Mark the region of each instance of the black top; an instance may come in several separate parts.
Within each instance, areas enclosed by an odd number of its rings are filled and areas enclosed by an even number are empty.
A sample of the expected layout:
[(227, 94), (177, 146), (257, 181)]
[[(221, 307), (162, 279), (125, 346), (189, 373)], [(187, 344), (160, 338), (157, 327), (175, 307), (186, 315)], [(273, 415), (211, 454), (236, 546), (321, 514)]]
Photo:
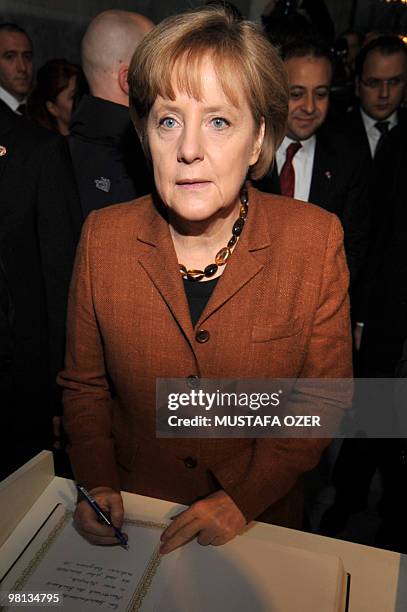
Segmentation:
[(0, 389), (3, 398), (4, 396), (4, 386), (7, 384), (8, 389), (11, 382), (9, 376), (9, 372), (12, 359), (13, 349), (13, 336), (12, 332), (13, 324), (13, 308), (9, 289), (2, 261), (0, 260)]
[(211, 296), (220, 277), (204, 282), (195, 282), (184, 279), (184, 286), (190, 311), (193, 328), (199, 320), (199, 318)]
[(407, 128), (399, 123), (390, 133), (374, 160), (369, 203), (371, 208), (369, 253), (361, 287), (361, 321), (365, 321), (360, 357), (363, 368), (362, 376), (371, 377), (393, 377), (396, 363), (400, 358), (407, 335), (407, 230), (406, 181), (407, 152), (405, 147)]
[[(342, 224), (344, 232), (344, 243), (349, 269), (352, 294), (360, 277), (361, 270), (365, 262), (368, 244), (369, 217), (371, 204), (368, 194), (368, 184), (371, 162), (369, 156), (361, 145), (349, 137), (348, 132), (341, 133), (335, 126), (326, 124), (317, 131), (310, 189), (308, 201), (321, 207), (338, 216)], [(275, 163), (264, 178), (252, 184), (262, 191), (280, 194), (281, 192), (277, 170)], [(355, 300), (351, 307), (355, 309)]]
[(0, 275), (0, 403), (2, 416), (1, 429), (3, 433), (0, 451), (0, 479), (44, 448), (49, 448), (52, 441), (52, 418), (61, 408), (55, 379), (64, 364), (66, 307), (69, 285), (82, 218), (69, 152), (65, 138), (31, 123), (0, 102), (0, 143), (4, 148), (0, 157), (0, 257), (2, 268)]
[(71, 120), (69, 142), (83, 209), (84, 217), (93, 209), (99, 209), (117, 203), (129, 201), (151, 192), (152, 188), (152, 179), (138, 138), (129, 116), (129, 109), (125, 106), (86, 94), (82, 99)]

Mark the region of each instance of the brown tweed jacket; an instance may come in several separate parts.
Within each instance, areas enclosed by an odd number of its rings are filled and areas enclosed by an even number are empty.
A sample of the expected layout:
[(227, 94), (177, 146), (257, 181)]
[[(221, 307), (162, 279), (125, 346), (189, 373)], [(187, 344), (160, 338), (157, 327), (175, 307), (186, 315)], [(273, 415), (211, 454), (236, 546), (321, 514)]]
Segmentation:
[[(249, 192), (249, 214), (242, 236), (195, 329), (192, 326), (185, 293), (167, 223), (156, 211), (150, 196), (93, 212), (86, 221), (77, 255), (70, 293), (66, 365), (58, 380), (64, 388), (65, 425), (70, 441), (70, 456), (77, 480), (90, 488), (103, 485), (188, 504), (222, 487), (234, 500), (248, 520), (257, 518), (299, 528), (301, 509), (300, 475), (315, 466), (328, 440), (276, 439), (155, 439), (155, 378), (187, 376), (237, 378), (301, 377), (328, 378), (351, 377), (351, 341), (347, 295), (348, 279), (340, 223), (335, 216), (309, 204), (261, 193), (251, 188)], [(198, 328), (209, 331), (209, 341), (200, 343), (194, 338)], [(344, 396), (335, 409), (340, 413), (349, 405), (349, 396)]]

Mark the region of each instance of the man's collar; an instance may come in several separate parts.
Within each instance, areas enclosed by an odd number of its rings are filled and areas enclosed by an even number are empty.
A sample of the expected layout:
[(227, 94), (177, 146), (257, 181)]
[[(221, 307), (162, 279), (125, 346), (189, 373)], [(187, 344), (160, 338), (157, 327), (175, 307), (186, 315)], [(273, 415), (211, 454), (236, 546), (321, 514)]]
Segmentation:
[[(367, 131), (374, 127), (378, 121), (378, 120), (371, 117), (365, 112), (360, 105), (360, 111), (361, 115), (366, 131)], [(397, 124), (398, 118), (396, 109), (385, 121), (389, 121), (389, 129), (392, 129)]]
[(302, 150), (306, 153), (310, 151), (314, 148), (316, 139), (316, 137), (314, 133), (312, 136), (305, 140), (296, 141), (288, 136), (285, 136), (285, 137), (281, 145), (280, 144), (281, 149), (285, 152), (289, 145), (293, 143), (294, 142), (299, 142), (302, 146)]
[(113, 142), (120, 141), (130, 133), (132, 137), (138, 138), (131, 123), (128, 107), (101, 98), (86, 94), (82, 98), (71, 120), (70, 126), (71, 130), (71, 135), (84, 137), (94, 140)]
[(0, 97), (10, 108), (13, 112), (16, 112), (18, 107), (26, 102), (26, 100), (19, 101), (12, 95), (3, 88), (0, 85)]

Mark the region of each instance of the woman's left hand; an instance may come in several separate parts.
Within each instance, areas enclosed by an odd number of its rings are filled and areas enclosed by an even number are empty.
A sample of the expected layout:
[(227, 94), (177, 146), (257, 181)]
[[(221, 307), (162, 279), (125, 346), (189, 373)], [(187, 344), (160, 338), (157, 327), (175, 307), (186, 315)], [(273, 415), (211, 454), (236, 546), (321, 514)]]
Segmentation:
[(190, 541), (196, 536), (200, 545), (223, 545), (237, 535), (246, 524), (246, 519), (232, 499), (225, 491), (221, 490), (210, 495), (204, 499), (194, 503), (186, 510), (176, 516), (171, 524), (162, 534), (160, 553), (165, 554), (170, 552)]

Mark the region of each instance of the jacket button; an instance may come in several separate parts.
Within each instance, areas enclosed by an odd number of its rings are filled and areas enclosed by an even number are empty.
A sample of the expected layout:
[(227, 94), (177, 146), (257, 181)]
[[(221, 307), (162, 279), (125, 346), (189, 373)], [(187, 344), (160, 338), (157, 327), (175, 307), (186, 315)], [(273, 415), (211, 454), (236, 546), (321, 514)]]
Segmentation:
[(189, 375), (187, 378), (187, 386), (192, 389), (196, 388), (199, 384), (199, 376), (195, 375)]
[(196, 467), (197, 465), (197, 460), (191, 457), (186, 457), (184, 460), (184, 464), (186, 468), (192, 469)]
[(204, 343), (208, 341), (210, 336), (209, 332), (207, 330), (201, 329), (197, 331), (196, 336), (195, 336), (197, 341), (200, 343)]

